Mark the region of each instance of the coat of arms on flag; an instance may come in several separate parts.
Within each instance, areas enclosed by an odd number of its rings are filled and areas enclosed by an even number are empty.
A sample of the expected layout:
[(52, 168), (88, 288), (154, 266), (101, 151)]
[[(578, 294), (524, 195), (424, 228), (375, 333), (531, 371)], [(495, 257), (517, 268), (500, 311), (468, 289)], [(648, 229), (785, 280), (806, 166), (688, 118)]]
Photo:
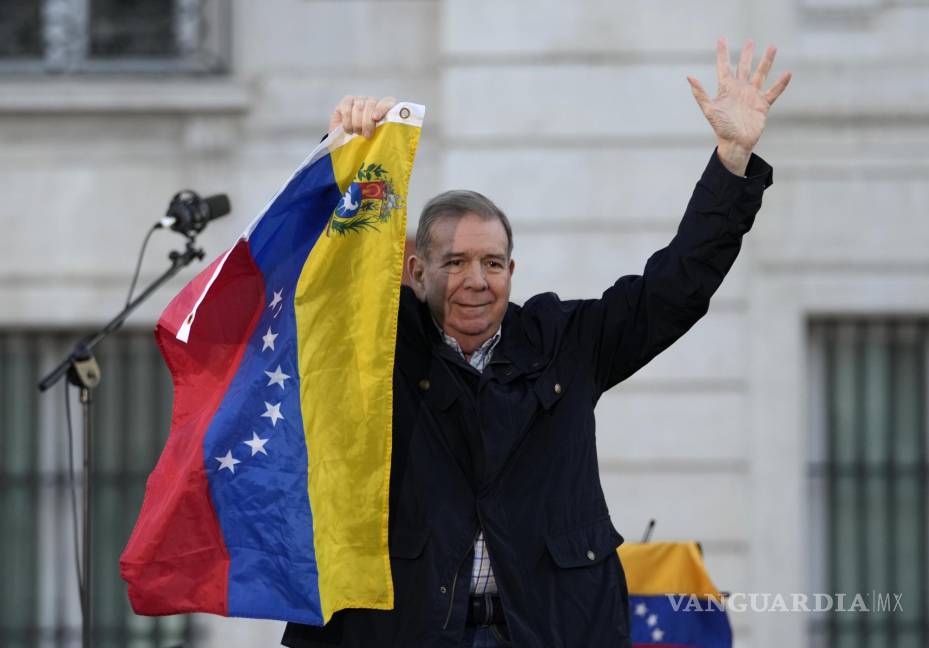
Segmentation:
[(402, 196), (397, 192), (388, 170), (380, 163), (370, 163), (362, 162), (354, 180), (347, 189), (333, 212), (330, 222), (331, 231), (342, 234), (360, 231), (366, 229), (377, 229), (379, 223), (386, 223), (393, 212), (405, 206)]
[(392, 413), (392, 376), (406, 225), (405, 198), (425, 108), (400, 103), (387, 114), (370, 139), (344, 133), (340, 126), (321, 142), (230, 250), (210, 265), (171, 301), (156, 326), (156, 338), (174, 380), (174, 411), (167, 445), (148, 481), (141, 513), (120, 562), (134, 611), (154, 616), (194, 611), (322, 625), (338, 610), (353, 607), (392, 609), (393, 599), (387, 532)]

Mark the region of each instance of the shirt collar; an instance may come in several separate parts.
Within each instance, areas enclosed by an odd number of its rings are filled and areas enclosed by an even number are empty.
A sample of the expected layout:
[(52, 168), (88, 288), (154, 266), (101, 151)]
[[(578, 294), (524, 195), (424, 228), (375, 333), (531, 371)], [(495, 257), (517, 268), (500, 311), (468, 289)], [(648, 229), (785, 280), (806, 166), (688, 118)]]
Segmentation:
[[(481, 371), (490, 359), (495, 347), (500, 340), (502, 335), (502, 323), (495, 333), (477, 348), (466, 361), (473, 367)], [(445, 332), (433, 315), (432, 321), (439, 333), (445, 343), (459, 354), (464, 359), (465, 355), (456, 339)]]

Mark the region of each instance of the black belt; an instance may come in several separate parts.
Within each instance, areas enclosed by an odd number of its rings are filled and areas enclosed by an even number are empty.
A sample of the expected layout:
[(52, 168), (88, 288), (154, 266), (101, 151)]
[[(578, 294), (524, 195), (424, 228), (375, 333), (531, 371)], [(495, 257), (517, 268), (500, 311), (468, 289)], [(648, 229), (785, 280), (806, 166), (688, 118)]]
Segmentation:
[(479, 626), (502, 625), (506, 624), (502, 604), (499, 595), (487, 593), (482, 595), (474, 594), (470, 596), (467, 620), (467, 626)]

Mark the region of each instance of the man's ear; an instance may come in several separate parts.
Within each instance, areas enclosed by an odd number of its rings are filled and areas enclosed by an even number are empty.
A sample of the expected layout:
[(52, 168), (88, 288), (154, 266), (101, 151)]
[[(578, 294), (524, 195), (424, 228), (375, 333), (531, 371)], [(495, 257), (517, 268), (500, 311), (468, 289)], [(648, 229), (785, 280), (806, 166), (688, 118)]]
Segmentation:
[(423, 276), (425, 271), (425, 265), (424, 261), (415, 255), (411, 255), (407, 260), (407, 270), (410, 278), (411, 286), (418, 299), (422, 302), (426, 301), (425, 289)]

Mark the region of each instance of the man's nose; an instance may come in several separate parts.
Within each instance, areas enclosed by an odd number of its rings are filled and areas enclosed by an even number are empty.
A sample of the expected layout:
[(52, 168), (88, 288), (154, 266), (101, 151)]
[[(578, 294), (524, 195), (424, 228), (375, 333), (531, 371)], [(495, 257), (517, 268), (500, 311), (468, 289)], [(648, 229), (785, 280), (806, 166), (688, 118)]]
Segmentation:
[(464, 286), (474, 290), (481, 290), (486, 289), (488, 285), (485, 277), (483, 264), (478, 262), (468, 264), (465, 270)]

